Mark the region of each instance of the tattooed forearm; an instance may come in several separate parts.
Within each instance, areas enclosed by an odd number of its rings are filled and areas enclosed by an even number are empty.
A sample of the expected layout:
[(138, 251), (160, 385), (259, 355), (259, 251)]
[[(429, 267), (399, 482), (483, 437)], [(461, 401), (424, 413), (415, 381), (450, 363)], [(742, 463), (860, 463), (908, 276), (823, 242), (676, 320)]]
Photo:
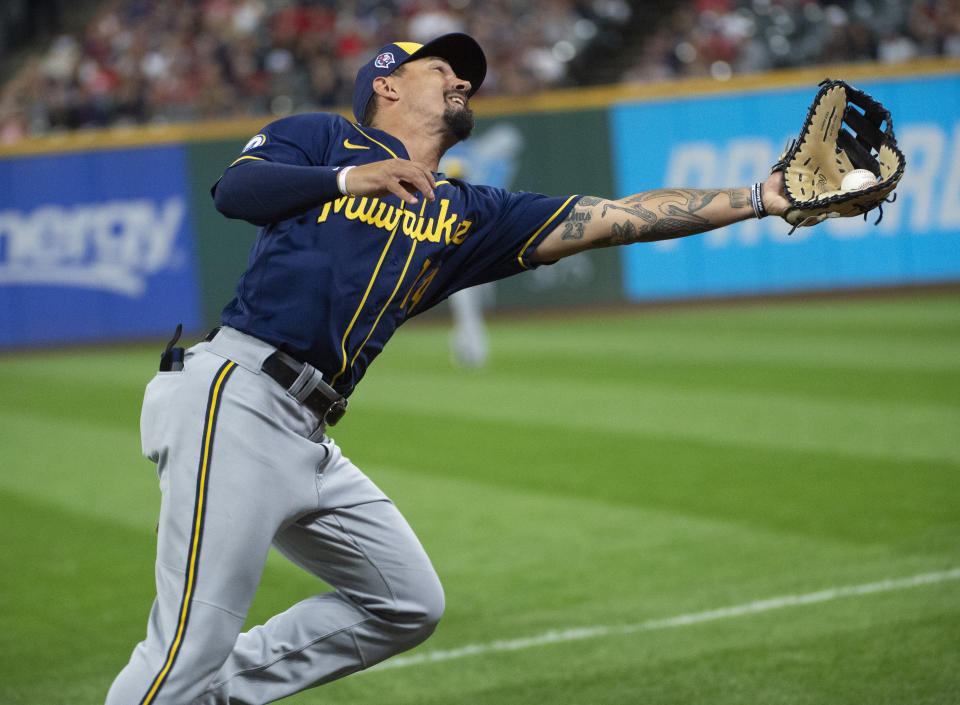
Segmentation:
[(564, 229), (561, 236), (562, 240), (578, 240), (583, 238), (586, 226), (592, 219), (592, 207), (600, 203), (602, 199), (591, 197), (583, 197), (575, 206), (563, 223)]
[(746, 189), (711, 190), (663, 189), (634, 195), (617, 202), (604, 202), (601, 211), (601, 219), (615, 212), (621, 212), (633, 217), (610, 223), (608, 235), (595, 238), (590, 245), (594, 247), (602, 247), (677, 238), (704, 232), (726, 223), (712, 221), (704, 211), (718, 198), (725, 198), (731, 209), (750, 208), (749, 195)]
[(602, 209), (601, 217), (605, 217), (609, 211), (617, 210), (625, 212), (631, 215), (636, 216), (649, 223), (655, 222), (657, 218), (656, 214), (644, 208), (637, 203), (634, 203), (629, 206), (624, 206), (614, 202), (605, 202)]
[(690, 212), (697, 212), (705, 207), (721, 194), (727, 197), (730, 207), (736, 209), (750, 206), (749, 189), (739, 188), (741, 189), (705, 190), (664, 189), (636, 194), (624, 199), (623, 203), (638, 204), (661, 199), (666, 197), (688, 202)]
[(663, 189), (659, 190), (641, 193), (624, 199), (624, 202), (634, 205), (647, 202), (669, 200), (673, 202), (678, 201), (682, 202), (687, 210), (692, 213), (703, 209), (714, 199), (719, 192), (713, 190), (708, 191), (673, 189)]
[(690, 189), (662, 189), (636, 194), (616, 201), (591, 197), (582, 197), (564, 219), (536, 249), (533, 262), (549, 262), (591, 248), (595, 248), (672, 239), (701, 233), (754, 216), (748, 188), (720, 190)]
[(655, 227), (646, 227), (637, 228), (632, 221), (611, 224), (610, 235), (594, 239), (590, 246), (598, 248), (630, 244), (640, 242), (648, 242), (678, 238), (709, 231), (713, 226), (704, 221), (702, 225), (695, 226), (687, 219), (663, 218), (658, 221)]
[(749, 191), (750, 190), (741, 188), (742, 189), (730, 189), (723, 192), (728, 196), (728, 197), (731, 208), (745, 208), (751, 206)]

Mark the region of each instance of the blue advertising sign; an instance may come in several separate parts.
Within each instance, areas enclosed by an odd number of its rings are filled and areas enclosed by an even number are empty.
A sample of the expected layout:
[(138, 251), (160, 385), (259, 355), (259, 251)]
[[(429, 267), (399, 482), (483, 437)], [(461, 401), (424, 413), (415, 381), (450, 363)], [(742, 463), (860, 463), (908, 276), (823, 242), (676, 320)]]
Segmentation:
[(0, 347), (167, 335), (181, 321), (188, 330), (198, 328), (200, 320), (184, 147), (173, 146), (11, 158), (0, 161)]
[[(625, 294), (631, 299), (644, 300), (957, 281), (960, 275), (960, 76), (950, 76), (864, 82), (857, 85), (890, 107), (896, 133), (908, 164), (894, 203), (884, 205), (882, 222), (875, 226), (878, 211), (866, 218), (832, 219), (789, 235), (789, 226), (780, 218), (753, 220), (691, 238), (630, 246), (624, 252)], [(743, 186), (764, 178), (789, 139), (798, 133), (816, 87), (714, 97), (683, 98), (613, 107), (611, 115), (617, 186), (620, 196), (661, 187), (709, 188)]]

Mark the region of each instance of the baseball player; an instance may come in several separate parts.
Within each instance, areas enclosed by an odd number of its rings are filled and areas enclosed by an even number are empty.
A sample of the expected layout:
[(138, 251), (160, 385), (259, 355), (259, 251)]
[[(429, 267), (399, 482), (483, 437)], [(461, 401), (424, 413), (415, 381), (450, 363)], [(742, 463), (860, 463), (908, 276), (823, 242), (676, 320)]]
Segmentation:
[[(753, 187), (725, 190), (657, 190), (617, 200), (571, 195), (557, 198), (470, 184), (436, 171), (443, 152), (470, 134), (473, 120), (468, 101), (483, 82), (487, 66), (480, 46), (466, 34), (447, 34), (424, 45), (401, 41), (384, 46), (357, 74), (353, 106), (356, 123), (332, 114), (303, 114), (277, 120), (254, 136), (212, 189), (216, 206), (227, 217), (244, 219), (261, 227), (235, 295), (222, 312), (222, 326), (185, 351), (173, 339), (161, 359), (161, 370), (146, 388), (141, 419), (143, 453), (157, 464), (162, 495), (156, 563), (156, 594), (145, 636), (108, 692), (107, 705), (263, 704), (361, 670), (422, 642), (432, 633), (444, 609), (444, 594), (431, 562), (396, 506), (341, 451), (328, 432), (347, 410), (347, 399), (398, 326), (458, 290), (522, 272), (590, 248), (687, 236), (787, 208), (779, 172)], [(304, 599), (263, 624), (241, 633), (270, 546), (335, 589)]]

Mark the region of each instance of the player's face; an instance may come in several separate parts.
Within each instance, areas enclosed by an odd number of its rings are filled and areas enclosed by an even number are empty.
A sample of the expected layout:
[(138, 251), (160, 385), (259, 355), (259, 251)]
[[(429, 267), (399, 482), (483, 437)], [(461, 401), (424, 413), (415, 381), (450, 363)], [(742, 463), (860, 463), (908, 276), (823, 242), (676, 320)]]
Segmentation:
[(468, 93), (471, 87), (470, 82), (457, 76), (447, 61), (437, 57), (430, 57), (410, 62), (405, 65), (403, 76), (409, 108), (430, 124), (438, 121), (459, 140), (467, 139), (473, 127), (473, 114), (468, 104)]

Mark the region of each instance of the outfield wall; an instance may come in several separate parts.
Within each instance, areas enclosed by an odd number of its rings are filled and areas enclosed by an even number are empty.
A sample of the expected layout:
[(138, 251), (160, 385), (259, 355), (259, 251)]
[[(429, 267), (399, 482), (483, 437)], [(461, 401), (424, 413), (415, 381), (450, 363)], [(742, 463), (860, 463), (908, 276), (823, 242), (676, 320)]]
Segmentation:
[[(827, 76), (848, 78), (889, 106), (909, 165), (896, 202), (886, 207), (879, 227), (858, 219), (831, 222), (787, 236), (788, 227), (778, 218), (750, 222), (695, 238), (591, 252), (495, 284), (495, 306), (501, 309), (850, 288), (960, 281), (960, 62), (940, 60), (890, 67), (856, 65), (748, 77), (727, 82), (687, 81), (649, 86), (617, 86), (542, 94), (522, 101), (501, 98), (476, 101), (478, 121), (475, 137), (452, 152), (474, 181), (557, 195), (572, 193), (620, 196), (660, 186), (718, 187), (750, 183), (765, 174), (788, 137), (797, 133), (818, 81)], [(91, 132), (38, 139), (0, 149), (0, 348), (72, 342), (162, 336), (180, 322), (192, 333), (215, 324), (245, 263), (256, 230), (248, 224), (224, 219), (213, 209), (208, 189), (263, 121), (241, 121)]]
[[(816, 228), (799, 228), (792, 236), (781, 219), (752, 220), (696, 237), (628, 248), (624, 258), (625, 294), (632, 299), (758, 294), (803, 290), (922, 284), (960, 279), (960, 78), (948, 76), (919, 79), (861, 81), (857, 85), (890, 107), (898, 140), (907, 158), (907, 168), (894, 203), (883, 206), (883, 219), (875, 226), (877, 212), (862, 218), (828, 220)], [(626, 194), (672, 184), (707, 187), (748, 182), (777, 159), (785, 143), (799, 128), (798, 114), (810, 97), (809, 89), (792, 88), (744, 95), (718, 96), (691, 101), (685, 98), (614, 106), (611, 112), (618, 194)], [(650, 139), (650, 134), (663, 135), (661, 140)]]

